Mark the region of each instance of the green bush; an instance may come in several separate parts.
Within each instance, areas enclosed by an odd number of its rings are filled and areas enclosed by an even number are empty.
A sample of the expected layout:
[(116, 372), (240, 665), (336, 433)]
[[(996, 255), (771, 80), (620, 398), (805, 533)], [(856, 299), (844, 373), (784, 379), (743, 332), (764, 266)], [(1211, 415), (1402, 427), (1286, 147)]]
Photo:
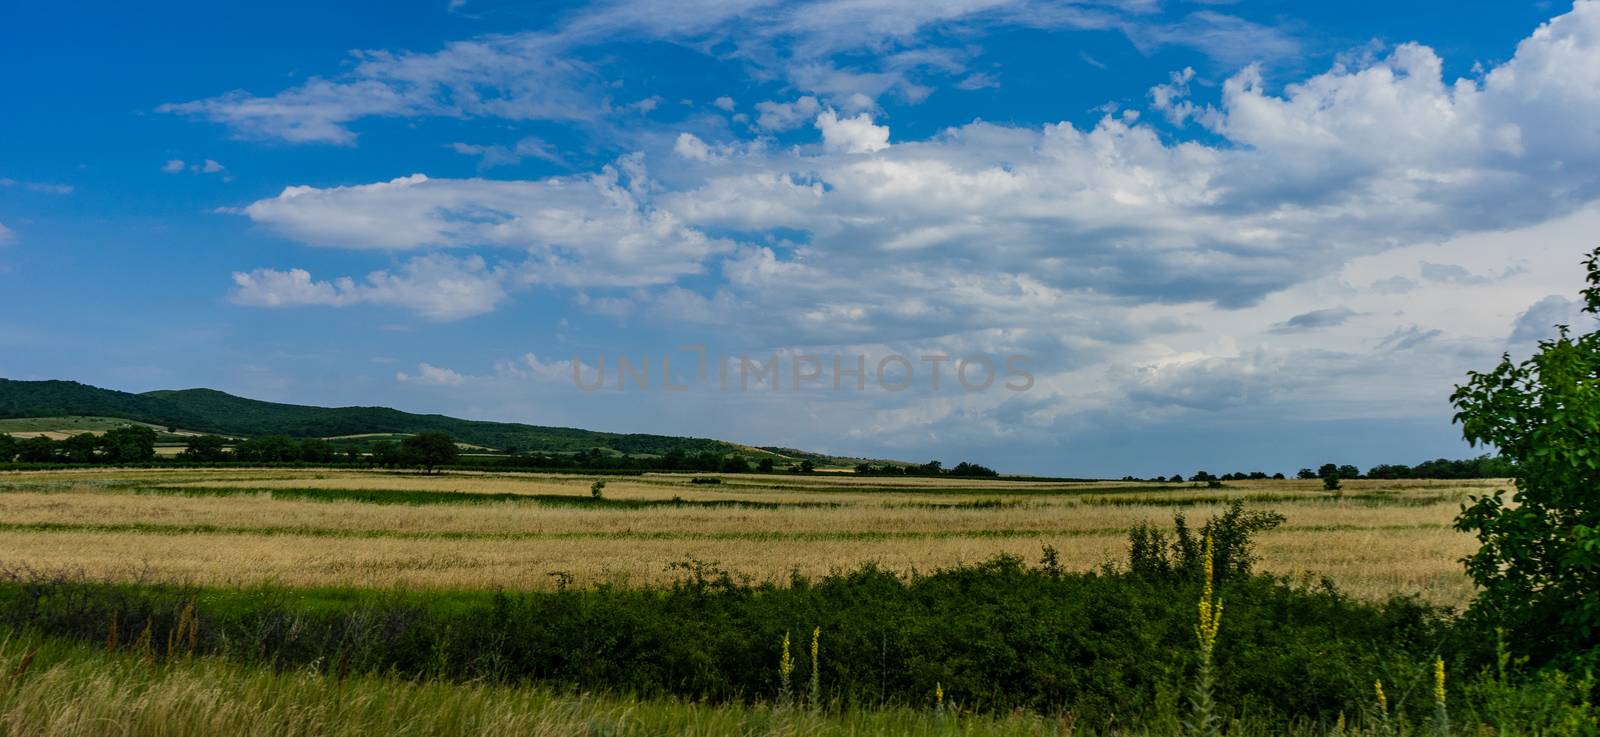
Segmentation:
[[(176, 587), (108, 585), (62, 577), (15, 575), (0, 590), (0, 625), (102, 643), (115, 625), (120, 646), (129, 647), (149, 625), (156, 643), (166, 643), (188, 601), (198, 607), (198, 648), (251, 663), (501, 682), (538, 681), (580, 688), (730, 701), (774, 698), (777, 686), (775, 666), (783, 634), (821, 627), (829, 643), (820, 678), (829, 704), (922, 703), (939, 683), (955, 704), (987, 711), (1068, 709), (1087, 720), (1156, 719), (1160, 697), (1183, 687), (1199, 583), (1110, 572), (1071, 574), (1003, 558), (905, 579), (870, 566), (813, 580), (796, 577), (785, 585), (747, 585), (703, 562), (684, 563), (682, 581), (666, 590), (606, 587), (537, 593), (389, 593), (260, 589), (194, 590)], [(1409, 598), (1374, 605), (1352, 600), (1329, 588), (1301, 588), (1264, 576), (1233, 576), (1218, 589), (1229, 610), (1217, 654), (1217, 699), (1224, 707), (1275, 720), (1331, 720), (1368, 696), (1373, 674), (1401, 671), (1427, 661), (1449, 624), (1438, 612)]]

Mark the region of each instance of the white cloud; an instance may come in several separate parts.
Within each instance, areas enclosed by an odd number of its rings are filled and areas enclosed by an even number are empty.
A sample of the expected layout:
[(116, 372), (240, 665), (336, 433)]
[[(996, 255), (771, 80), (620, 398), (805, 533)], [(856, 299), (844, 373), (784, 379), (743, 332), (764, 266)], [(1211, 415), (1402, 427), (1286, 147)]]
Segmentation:
[(538, 137), (529, 136), (521, 139), (511, 146), (499, 145), (480, 145), (457, 142), (449, 145), (452, 150), (459, 154), (480, 157), (479, 170), (485, 170), (500, 166), (516, 165), (525, 159), (532, 158), (544, 160), (560, 165), (565, 165), (565, 161), (554, 147)]
[(29, 191), (47, 194), (60, 195), (67, 195), (72, 193), (76, 190), (72, 185), (38, 182), (19, 181), (11, 178), (0, 178), (0, 187), (15, 187), (19, 186)]
[(2, 223), (0, 223), (0, 245), (3, 245), (15, 242), (18, 239), (16, 233)]
[(332, 188), (290, 187), (274, 198), (255, 202), (242, 210), (248, 217), (289, 237), (315, 245), (393, 250), (484, 245), (526, 250), (530, 258), (517, 269), (518, 279), (528, 283), (627, 286), (659, 284), (701, 271), (704, 258), (725, 249), (726, 245), (684, 225), (675, 214), (648, 206), (641, 195), (651, 186), (637, 158), (626, 158), (594, 175), (533, 181), (431, 180), (420, 174), (375, 184)]
[(720, 96), (713, 101), (713, 105), (718, 108), (728, 112), (733, 112), (736, 108), (736, 103), (731, 97), (725, 96)]
[(712, 157), (711, 149), (703, 140), (691, 133), (683, 132), (677, 137), (674, 147), (674, 153), (683, 158), (698, 161), (709, 161)]
[(789, 103), (780, 103), (772, 101), (763, 101), (755, 104), (758, 112), (757, 123), (761, 128), (773, 131), (782, 131), (792, 129), (815, 117), (822, 107), (814, 96), (803, 96)]
[(840, 119), (833, 110), (826, 110), (817, 117), (815, 125), (822, 133), (824, 144), (829, 150), (847, 153), (871, 153), (888, 147), (889, 129), (885, 126), (874, 125), (869, 114), (861, 113), (851, 118)]
[[(727, 129), (682, 126), (597, 175), (522, 181), (404, 179), (349, 187), (294, 188), (245, 208), (253, 221), (310, 244), (393, 250), (476, 246), (526, 250), (527, 262), (502, 262), (506, 289), (528, 282), (574, 286), (581, 309), (708, 332), (763, 346), (967, 346), (1030, 352), (1040, 360), (1040, 387), (1027, 396), (965, 404), (904, 397), (814, 415), (818, 423), (870, 412), (864, 427), (911, 427), (943, 438), (993, 423), (1034, 432), (1093, 425), (1095, 418), (1158, 422), (1191, 413), (1286, 413), (1309, 418), (1442, 416), (1450, 384), (1547, 320), (1545, 298), (1576, 293), (1576, 258), (1600, 223), (1600, 135), (1593, 132), (1600, 106), (1600, 4), (1583, 3), (1523, 41), (1513, 58), (1471, 80), (1446, 80), (1433, 50), (1409, 44), (1270, 91), (1254, 68), (1225, 79), (1215, 104), (1194, 107), (1176, 86), (1151, 107), (1208, 128), (1205, 139), (1183, 140), (1135, 116), (1108, 115), (1092, 125), (1011, 126), (976, 122), (895, 144), (869, 111), (843, 111), (831, 101), (757, 104), (764, 131), (791, 129), (811, 120), (823, 136), (821, 147), (724, 144)], [(331, 304), (367, 285), (312, 282), (295, 287)], [(1171, 84), (1187, 87), (1197, 75), (1181, 71)]]
[[(171, 159), (162, 164), (161, 171), (170, 174), (180, 173), (186, 171), (196, 174), (218, 174), (226, 172), (226, 168), (215, 160), (205, 159), (199, 162), (190, 163), (180, 159)], [(224, 180), (231, 180), (231, 177), (224, 176)]]
[(359, 304), (374, 304), (410, 309), (431, 320), (443, 321), (454, 320), (488, 312), (506, 297), (507, 272), (490, 269), (481, 257), (456, 258), (435, 254), (410, 259), (398, 272), (374, 271), (361, 283), (347, 276), (328, 281), (315, 281), (309, 272), (298, 268), (285, 271), (266, 269), (233, 273), (235, 289), (230, 299), (236, 304), (259, 307), (284, 307), (317, 306), (342, 307)]
[(432, 386), (459, 386), (466, 380), (461, 374), (451, 369), (436, 367), (424, 362), (419, 364), (416, 375), (400, 372), (396, 372), (396, 380), (405, 383)]

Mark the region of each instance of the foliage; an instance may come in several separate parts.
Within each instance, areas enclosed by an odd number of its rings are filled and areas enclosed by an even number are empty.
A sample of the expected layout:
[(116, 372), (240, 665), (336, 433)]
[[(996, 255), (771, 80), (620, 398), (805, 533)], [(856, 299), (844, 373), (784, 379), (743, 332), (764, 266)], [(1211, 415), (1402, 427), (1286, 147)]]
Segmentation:
[(1129, 569), (1134, 575), (1149, 579), (1177, 579), (1194, 581), (1214, 574), (1217, 580), (1250, 576), (1257, 558), (1254, 553), (1254, 535), (1281, 525), (1286, 520), (1280, 513), (1246, 509), (1236, 499), (1223, 514), (1210, 518), (1197, 533), (1191, 529), (1182, 513), (1175, 514), (1173, 535), (1170, 539), (1163, 530), (1148, 524), (1140, 524), (1129, 531)]
[(400, 452), (403, 462), (408, 465), (424, 467), (430, 474), (436, 467), (453, 463), (460, 453), (454, 439), (447, 434), (438, 432), (423, 432), (406, 438), (400, 442)]
[[(1519, 651), (1541, 662), (1588, 653), (1600, 646), (1600, 373), (1600, 329), (1573, 337), (1568, 326), (1559, 326), (1558, 337), (1540, 342), (1534, 356), (1516, 363), (1508, 355), (1490, 372), (1475, 372), (1451, 395), (1464, 436), (1472, 443), (1493, 446), (1515, 464), (1515, 491), (1476, 498), (1457, 520), (1457, 528), (1475, 533), (1482, 546), (1466, 559), (1468, 571), (1481, 590), (1473, 612), (1482, 620), (1508, 628)], [(1585, 313), (1600, 313), (1600, 251), (1598, 247), (1585, 261), (1590, 286), (1584, 290)]]
[[(203, 590), (157, 585), (112, 585), (19, 573), (0, 589), (0, 625), (104, 644), (113, 625), (121, 650), (133, 646), (148, 627), (154, 642), (166, 643), (189, 603), (195, 604), (197, 650), (282, 668), (495, 682), (541, 681), (566, 687), (715, 700), (771, 699), (778, 694), (772, 670), (784, 632), (827, 632), (828, 652), (815, 670), (822, 699), (835, 707), (889, 702), (925, 704), (938, 684), (961, 708), (987, 711), (1072, 709), (1086, 724), (1156, 719), (1158, 695), (1175, 687), (1187, 669), (1181, 654), (1193, 648), (1198, 579), (1155, 580), (1129, 574), (1052, 572), (1003, 558), (906, 579), (870, 566), (813, 580), (797, 577), (783, 585), (740, 583), (703, 561), (684, 564), (684, 580), (667, 590), (615, 587), (520, 593), (416, 593), (257, 589)], [(1265, 576), (1218, 578), (1216, 591), (1228, 601), (1228, 639), (1216, 651), (1215, 697), (1220, 704), (1284, 724), (1294, 719), (1332, 719), (1367, 696), (1372, 674), (1425, 668), (1448, 623), (1439, 614), (1409, 598), (1368, 605), (1326, 588), (1304, 589)]]
[(213, 435), (200, 435), (191, 437), (187, 440), (185, 450), (180, 453), (180, 457), (186, 460), (205, 462), (221, 461), (228, 458), (229, 454), (226, 449), (227, 440), (221, 436)]

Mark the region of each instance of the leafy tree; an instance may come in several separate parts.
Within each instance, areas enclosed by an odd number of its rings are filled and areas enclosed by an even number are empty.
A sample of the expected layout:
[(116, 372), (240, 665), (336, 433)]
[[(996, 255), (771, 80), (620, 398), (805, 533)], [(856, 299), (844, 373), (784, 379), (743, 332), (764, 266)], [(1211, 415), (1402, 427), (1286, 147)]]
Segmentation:
[(199, 435), (188, 438), (185, 450), (180, 453), (180, 457), (189, 460), (211, 462), (224, 460), (227, 456), (226, 447), (226, 439), (216, 435)]
[[(1600, 644), (1600, 475), (1600, 330), (1573, 336), (1569, 326), (1560, 325), (1557, 338), (1541, 341), (1532, 357), (1517, 364), (1506, 354), (1498, 366), (1486, 373), (1472, 372), (1451, 397), (1464, 436), (1470, 443), (1494, 446), (1514, 464), (1514, 490), (1475, 498), (1456, 520), (1457, 529), (1475, 533), (1481, 545), (1466, 561), (1467, 570), (1481, 590), (1473, 611), (1512, 633), (1508, 640), (1526, 655), (1541, 660), (1594, 651)], [(1597, 247), (1584, 262), (1589, 286), (1583, 291), (1585, 313), (1600, 314), (1600, 251)]]
[(592, 498), (599, 499), (603, 498), (603, 491), (606, 486), (606, 482), (603, 480), (596, 480), (591, 485), (590, 489)]
[(435, 432), (424, 432), (405, 438), (400, 447), (402, 457), (408, 465), (423, 466), (430, 474), (435, 467), (452, 463), (457, 459), (459, 452), (454, 440), (448, 434)]
[(0, 434), (0, 463), (10, 463), (14, 458), (17, 451), (17, 440), (8, 434)]
[(772, 458), (768, 457), (761, 459), (757, 467), (757, 470), (762, 473), (771, 473), (774, 469), (774, 462)]
[(1318, 478), (1318, 474), (1309, 468), (1301, 468), (1297, 474), (1297, 478), (1303, 480), (1308, 480)]
[(1319, 467), (1317, 474), (1317, 478), (1326, 478), (1339, 473), (1339, 468), (1336, 464), (1330, 463), (1326, 463)]
[(282, 435), (275, 435), (265, 437), (248, 439), (240, 443), (234, 451), (239, 460), (255, 462), (291, 462), (299, 459), (299, 445), (289, 437)]
[(1336, 472), (1323, 477), (1322, 478), (1324, 490), (1331, 491), (1337, 491), (1341, 489), (1341, 475)]
[(110, 462), (127, 463), (146, 462), (154, 458), (157, 434), (154, 429), (141, 425), (131, 425), (114, 428), (100, 437), (100, 446), (105, 459)]
[(1273, 474), (1272, 479), (1275, 480), (1285, 480), (1285, 476), (1282, 472), (1278, 472)]
[(323, 439), (314, 437), (302, 439), (299, 443), (298, 450), (299, 460), (311, 463), (325, 463), (333, 461), (336, 451), (330, 443)]
[(92, 433), (81, 433), (64, 439), (58, 443), (57, 448), (63, 460), (69, 463), (93, 463), (96, 458), (96, 451), (100, 446), (102, 440)]
[(1361, 474), (1357, 466), (1345, 464), (1338, 467), (1337, 474), (1343, 479), (1355, 479), (1360, 478)]
[(971, 463), (963, 461), (959, 463), (946, 473), (951, 476), (964, 477), (996, 477), (1000, 474), (992, 469), (975, 463)]
[(37, 463), (48, 463), (56, 460), (57, 443), (49, 438), (42, 435), (38, 435), (21, 441), (17, 445), (17, 459), (22, 462)]
[(815, 471), (815, 464), (809, 460), (803, 460), (799, 466), (799, 472), (804, 473), (811, 473)]
[(386, 468), (394, 468), (400, 465), (402, 461), (402, 457), (399, 444), (392, 441), (380, 441), (372, 445), (372, 460), (378, 466)]

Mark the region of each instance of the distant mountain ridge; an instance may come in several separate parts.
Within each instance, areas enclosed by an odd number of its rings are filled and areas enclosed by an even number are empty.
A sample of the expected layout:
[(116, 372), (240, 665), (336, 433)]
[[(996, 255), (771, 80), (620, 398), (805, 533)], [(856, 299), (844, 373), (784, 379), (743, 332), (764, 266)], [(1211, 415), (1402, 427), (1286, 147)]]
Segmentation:
[(241, 397), (210, 389), (162, 390), (140, 393), (121, 392), (63, 380), (29, 381), (0, 379), (0, 419), (84, 415), (120, 418), (188, 430), (234, 436), (288, 435), (295, 437), (327, 437), (381, 433), (445, 432), (461, 442), (497, 449), (565, 453), (601, 448), (629, 455), (656, 455), (678, 450), (688, 453), (750, 454), (750, 447), (718, 440), (660, 435), (608, 433), (581, 429), (459, 419), (437, 414), (415, 414), (384, 407), (320, 407), (269, 402)]

